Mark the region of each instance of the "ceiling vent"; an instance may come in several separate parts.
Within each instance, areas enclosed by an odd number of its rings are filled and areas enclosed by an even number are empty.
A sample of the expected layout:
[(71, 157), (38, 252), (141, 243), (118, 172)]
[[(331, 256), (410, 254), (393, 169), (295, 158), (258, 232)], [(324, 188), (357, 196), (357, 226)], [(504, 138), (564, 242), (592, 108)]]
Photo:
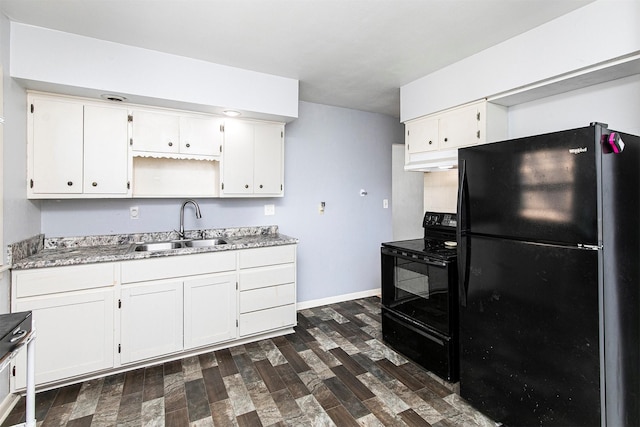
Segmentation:
[(106, 100), (117, 102), (122, 102), (126, 100), (126, 97), (120, 95), (112, 94), (102, 94), (101, 97), (102, 98)]

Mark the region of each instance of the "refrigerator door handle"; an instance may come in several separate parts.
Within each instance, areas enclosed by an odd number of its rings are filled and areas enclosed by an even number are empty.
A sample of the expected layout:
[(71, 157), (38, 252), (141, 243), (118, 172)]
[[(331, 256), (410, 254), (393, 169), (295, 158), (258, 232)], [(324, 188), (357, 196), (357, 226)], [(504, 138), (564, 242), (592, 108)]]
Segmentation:
[(466, 236), (459, 237), (458, 250), (458, 280), (459, 302), (461, 307), (467, 307), (467, 295), (469, 278), (470, 258), (470, 239)]
[(468, 198), (468, 190), (466, 172), (466, 160), (460, 160), (459, 177), (459, 185), (457, 197), (457, 210), (458, 218), (457, 231), (459, 236), (462, 231), (468, 230), (467, 221), (467, 217), (465, 207), (466, 207), (464, 202), (467, 196)]
[(458, 272), (459, 300), (461, 307), (466, 307), (467, 301), (468, 278), (469, 270), (469, 254), (470, 250), (466, 233), (468, 229), (467, 221), (468, 217), (467, 213), (468, 207), (468, 188), (466, 172), (466, 162), (463, 158), (460, 163), (458, 198), (457, 202), (458, 220), (457, 230), (458, 254)]

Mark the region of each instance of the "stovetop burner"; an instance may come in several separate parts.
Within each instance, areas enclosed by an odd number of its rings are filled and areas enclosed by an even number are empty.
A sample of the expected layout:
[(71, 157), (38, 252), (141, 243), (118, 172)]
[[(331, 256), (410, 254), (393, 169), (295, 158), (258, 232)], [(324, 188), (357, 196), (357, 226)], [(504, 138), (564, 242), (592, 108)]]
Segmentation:
[(414, 239), (412, 240), (399, 241), (383, 243), (382, 246), (399, 250), (400, 251), (412, 255), (424, 256), (441, 260), (450, 260), (455, 258), (457, 254), (456, 248), (452, 248), (446, 247), (443, 240), (426, 239)]
[(423, 220), (424, 234), (424, 238), (383, 243), (384, 246), (407, 252), (408, 254), (429, 257), (441, 260), (452, 260), (456, 258), (457, 252), (456, 247), (445, 246), (445, 242), (456, 242), (456, 232), (457, 218), (456, 214), (444, 213), (426, 212)]

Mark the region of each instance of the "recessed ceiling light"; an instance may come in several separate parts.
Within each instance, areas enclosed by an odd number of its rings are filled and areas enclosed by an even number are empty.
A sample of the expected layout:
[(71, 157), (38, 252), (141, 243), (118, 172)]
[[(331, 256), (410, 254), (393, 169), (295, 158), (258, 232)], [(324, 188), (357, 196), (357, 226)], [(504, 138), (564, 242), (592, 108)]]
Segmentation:
[(120, 95), (112, 94), (103, 94), (99, 96), (102, 98), (110, 101), (121, 102), (126, 100), (126, 97)]
[(236, 117), (241, 115), (242, 114), (238, 111), (234, 110), (224, 110), (223, 113), (228, 116), (231, 117)]

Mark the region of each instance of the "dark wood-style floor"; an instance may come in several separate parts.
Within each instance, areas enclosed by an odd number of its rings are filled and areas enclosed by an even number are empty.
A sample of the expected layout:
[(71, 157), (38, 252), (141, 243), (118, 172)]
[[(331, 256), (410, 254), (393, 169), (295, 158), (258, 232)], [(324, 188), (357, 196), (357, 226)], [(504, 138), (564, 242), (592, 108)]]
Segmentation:
[[(89, 381), (36, 394), (36, 413), (39, 426), (64, 426), (71, 427), (94, 426), (305, 426), (496, 426), (491, 421), (465, 403), (453, 390), (453, 386), (444, 382), (387, 347), (382, 341), (380, 327), (380, 299), (372, 297), (299, 311), (296, 333)], [(1, 427), (24, 422), (25, 402), (22, 397)]]

